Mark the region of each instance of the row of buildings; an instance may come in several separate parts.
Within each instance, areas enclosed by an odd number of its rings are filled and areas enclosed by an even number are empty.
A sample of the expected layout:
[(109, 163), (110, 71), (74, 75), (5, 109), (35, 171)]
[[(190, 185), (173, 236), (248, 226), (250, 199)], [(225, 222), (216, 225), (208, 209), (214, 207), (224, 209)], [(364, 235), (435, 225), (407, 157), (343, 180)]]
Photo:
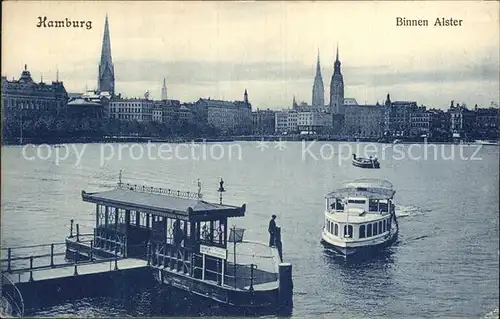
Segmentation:
[(67, 92), (58, 77), (51, 84), (34, 81), (26, 65), (19, 79), (10, 81), (2, 76), (2, 97), (4, 119), (19, 117), (41, 118), (51, 116), (70, 118), (115, 119), (123, 121), (155, 122), (173, 126), (178, 125), (205, 124), (214, 127), (224, 134), (294, 134), (307, 133), (354, 137), (411, 136), (429, 136), (452, 134), (462, 137), (481, 135), (493, 136), (497, 131), (499, 119), (498, 108), (476, 108), (469, 110), (466, 106), (452, 103), (447, 111), (420, 106), (414, 101), (392, 101), (388, 93), (384, 104), (361, 105), (353, 98), (344, 98), (344, 82), (338, 48), (336, 54), (330, 85), (329, 102), (325, 102), (325, 93), (321, 71), (319, 51), (317, 60), (315, 76), (312, 89), (312, 103), (297, 103), (294, 96), (291, 108), (277, 110), (253, 110), (246, 89), (242, 100), (226, 101), (207, 98), (201, 98), (194, 102), (184, 103), (178, 100), (168, 99), (165, 78), (163, 82), (160, 100), (151, 100), (147, 92), (143, 98), (127, 98), (115, 93), (115, 77), (114, 66), (111, 55), (111, 44), (108, 18), (106, 15), (98, 75), (97, 89), (77, 94)]

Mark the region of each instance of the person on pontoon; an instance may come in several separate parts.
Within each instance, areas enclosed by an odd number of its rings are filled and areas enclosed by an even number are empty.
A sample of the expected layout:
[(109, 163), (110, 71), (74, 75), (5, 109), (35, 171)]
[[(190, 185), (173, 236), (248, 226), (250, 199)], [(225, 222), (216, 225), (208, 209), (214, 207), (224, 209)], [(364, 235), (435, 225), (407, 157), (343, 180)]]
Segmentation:
[(271, 220), (270, 219), (268, 230), (270, 234), (269, 246), (271, 247), (275, 247), (275, 242), (276, 228), (277, 228), (275, 220), (277, 216), (273, 214)]

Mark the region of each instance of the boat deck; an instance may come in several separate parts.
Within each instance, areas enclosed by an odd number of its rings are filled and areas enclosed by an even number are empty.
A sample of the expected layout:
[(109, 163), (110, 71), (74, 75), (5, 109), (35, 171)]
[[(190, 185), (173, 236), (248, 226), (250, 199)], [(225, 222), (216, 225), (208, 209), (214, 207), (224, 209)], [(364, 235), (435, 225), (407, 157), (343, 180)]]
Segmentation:
[[(258, 266), (253, 271), (253, 286), (254, 290), (268, 290), (277, 288), (279, 285), (279, 268), (280, 260), (278, 252), (276, 248), (272, 248), (263, 243), (247, 241), (244, 241), (236, 244), (236, 288), (247, 290), (250, 288), (251, 264)], [(234, 257), (233, 244), (228, 242), (228, 266), (227, 273), (232, 276), (234, 275)], [(228, 286), (234, 287), (234, 279), (229, 279)]]
[[(69, 277), (73, 277), (75, 268), (73, 264), (68, 266), (33, 270), (33, 280), (38, 281), (63, 278)], [(85, 263), (77, 264), (77, 269), (78, 275), (83, 275), (103, 273), (115, 270), (115, 261), (111, 260), (111, 261), (92, 263)], [(121, 259), (117, 260), (117, 265), (119, 270), (143, 268), (147, 267), (147, 261), (139, 259), (128, 258), (126, 259)], [(4, 273), (14, 284), (29, 282), (30, 278), (30, 271), (23, 271), (25, 272)]]

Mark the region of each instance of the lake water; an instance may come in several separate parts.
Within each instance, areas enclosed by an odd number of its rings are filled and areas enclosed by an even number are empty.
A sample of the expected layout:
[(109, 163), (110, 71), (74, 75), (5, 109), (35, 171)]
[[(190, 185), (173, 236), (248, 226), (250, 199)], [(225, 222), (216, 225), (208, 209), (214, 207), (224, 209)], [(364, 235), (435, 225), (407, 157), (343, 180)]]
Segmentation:
[[(382, 152), (378, 143), (381, 170), (366, 170), (353, 167), (349, 161), (350, 152), (361, 153), (356, 148), (365, 145), (316, 142), (311, 145), (300, 142), (270, 143), (265, 147), (256, 142), (242, 142), (236, 146), (228, 143), (199, 146), (194, 154), (185, 146), (164, 148), (163, 160), (154, 149), (148, 157), (145, 143), (130, 149), (131, 144), (122, 145), (122, 152), (118, 155), (119, 145), (84, 144), (68, 145), (69, 157), (63, 160), (56, 160), (56, 151), (62, 158), (67, 148), (50, 148), (51, 156), (45, 160), (37, 156), (37, 148), (29, 147), (24, 156), (20, 146), (2, 147), (2, 246), (13, 246), (63, 241), (69, 230), (69, 220), (73, 219), (81, 225), (83, 233), (89, 231), (94, 224), (94, 207), (81, 201), (81, 191), (99, 191), (115, 186), (121, 168), (124, 182), (196, 191), (196, 180), (201, 179), (205, 200), (218, 201), (218, 182), (222, 177), (225, 182), (224, 202), (237, 205), (247, 204), (247, 216), (232, 220), (231, 225), (246, 228), (245, 237), (253, 240), (268, 241), (267, 226), (271, 214), (276, 214), (283, 233), (284, 260), (293, 264), (294, 288), (294, 317), (314, 316), (331, 317), (483, 317), (495, 310), (498, 315), (499, 285), (499, 147), (485, 146), (477, 151), (475, 146), (464, 147), (461, 159), (457, 145), (440, 145), (426, 150), (401, 144), (399, 150), (389, 147)], [(320, 243), (323, 222), (324, 194), (345, 182), (358, 178), (383, 178), (392, 182), (396, 190), (397, 213), (399, 217), (400, 234), (398, 242), (377, 258), (357, 263), (345, 263), (332, 256)], [(134, 302), (103, 297), (77, 300), (41, 309), (30, 309), (29, 315), (58, 316), (70, 315), (85, 316), (159, 315), (161, 311), (147, 303), (156, 292), (152, 289), (133, 296)], [(47, 157), (49, 149), (42, 147), (38, 155)], [(80, 158), (74, 151), (83, 152)]]

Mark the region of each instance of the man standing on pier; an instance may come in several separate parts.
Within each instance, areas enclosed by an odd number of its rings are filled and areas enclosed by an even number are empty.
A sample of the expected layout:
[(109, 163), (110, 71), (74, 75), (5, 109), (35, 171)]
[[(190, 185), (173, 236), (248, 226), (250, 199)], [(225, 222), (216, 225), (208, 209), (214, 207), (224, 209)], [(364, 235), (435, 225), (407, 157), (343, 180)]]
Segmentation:
[(275, 245), (276, 224), (275, 220), (277, 216), (276, 215), (272, 215), (272, 219), (270, 220), (268, 230), (270, 234), (270, 238), (269, 245), (270, 247), (274, 247)]

